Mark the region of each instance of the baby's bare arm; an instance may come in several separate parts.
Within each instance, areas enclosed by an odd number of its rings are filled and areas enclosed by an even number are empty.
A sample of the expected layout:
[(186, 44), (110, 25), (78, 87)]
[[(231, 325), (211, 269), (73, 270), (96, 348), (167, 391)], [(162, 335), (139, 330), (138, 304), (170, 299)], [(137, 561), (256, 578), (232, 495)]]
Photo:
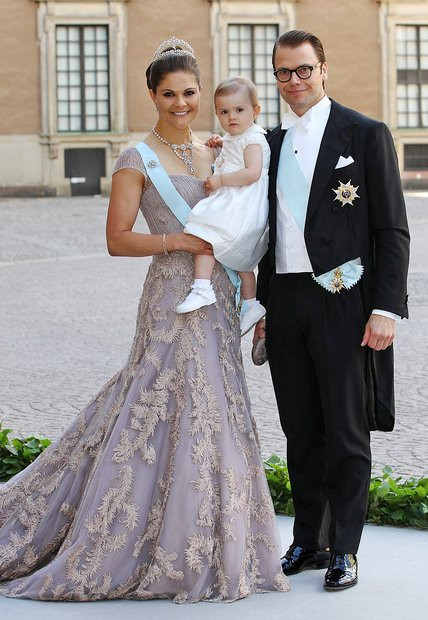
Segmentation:
[(210, 176), (205, 183), (205, 189), (212, 192), (222, 186), (244, 186), (249, 185), (257, 181), (260, 177), (262, 169), (263, 158), (261, 145), (257, 144), (249, 144), (244, 151), (244, 159), (245, 167), (240, 170), (234, 172)]

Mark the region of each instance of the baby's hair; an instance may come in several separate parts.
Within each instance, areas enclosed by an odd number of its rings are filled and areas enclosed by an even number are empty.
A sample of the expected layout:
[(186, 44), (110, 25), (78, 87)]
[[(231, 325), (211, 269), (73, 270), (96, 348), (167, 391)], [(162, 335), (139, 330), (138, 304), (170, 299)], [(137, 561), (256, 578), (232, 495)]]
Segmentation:
[(241, 89), (246, 90), (251, 102), (252, 106), (254, 107), (258, 105), (258, 100), (256, 88), (255, 84), (249, 79), (241, 76), (227, 78), (222, 81), (217, 87), (214, 94), (214, 103), (216, 103), (216, 98), (220, 95), (225, 95), (230, 94), (236, 92)]

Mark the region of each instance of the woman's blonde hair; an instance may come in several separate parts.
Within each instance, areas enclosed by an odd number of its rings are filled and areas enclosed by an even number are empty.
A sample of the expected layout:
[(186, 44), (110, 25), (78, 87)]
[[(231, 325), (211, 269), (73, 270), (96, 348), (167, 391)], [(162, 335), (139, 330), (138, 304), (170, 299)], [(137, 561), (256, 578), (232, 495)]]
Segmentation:
[(216, 98), (220, 95), (225, 95), (236, 92), (242, 89), (246, 90), (250, 99), (252, 106), (255, 107), (259, 105), (256, 88), (255, 84), (250, 79), (240, 76), (231, 77), (224, 80), (218, 85), (214, 93), (214, 103), (216, 103)]

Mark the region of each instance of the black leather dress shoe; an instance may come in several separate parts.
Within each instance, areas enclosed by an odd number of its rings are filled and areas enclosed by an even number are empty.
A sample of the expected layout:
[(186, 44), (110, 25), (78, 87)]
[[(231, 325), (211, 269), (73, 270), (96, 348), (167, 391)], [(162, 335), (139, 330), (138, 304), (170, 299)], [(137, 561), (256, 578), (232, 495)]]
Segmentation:
[(328, 566), (330, 558), (330, 553), (322, 550), (308, 549), (292, 544), (285, 555), (281, 559), (282, 569), (285, 575), (292, 575), (300, 572), (306, 569), (320, 569), (325, 568)]
[(342, 590), (356, 585), (358, 581), (358, 573), (357, 575), (358, 566), (357, 559), (355, 554), (332, 554), (329, 566), (325, 576), (325, 589), (331, 591)]

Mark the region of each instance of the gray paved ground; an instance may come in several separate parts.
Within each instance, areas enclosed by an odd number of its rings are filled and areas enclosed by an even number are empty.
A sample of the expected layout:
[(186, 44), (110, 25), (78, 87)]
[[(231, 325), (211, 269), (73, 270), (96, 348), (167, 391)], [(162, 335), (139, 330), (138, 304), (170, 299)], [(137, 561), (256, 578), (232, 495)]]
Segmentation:
[[(125, 361), (132, 341), (137, 303), (150, 259), (108, 257), (105, 249), (104, 228), (107, 200), (102, 198), (52, 198), (48, 199), (0, 199), (0, 419), (19, 433), (42, 433), (55, 439), (107, 379), (119, 369)], [(428, 471), (428, 389), (427, 378), (428, 356), (428, 194), (407, 194), (407, 200), (413, 243), (409, 286), (411, 320), (399, 322), (396, 344), (396, 396), (398, 415), (396, 429), (393, 434), (373, 433), (374, 471), (387, 463), (403, 476), (422, 475)], [(285, 440), (280, 429), (267, 366), (257, 369), (250, 361), (250, 334), (243, 339), (243, 351), (253, 408), (258, 424), (264, 457), (274, 453), (285, 456)], [(138, 221), (139, 230), (145, 230), (144, 221)]]
[[(202, 620), (343, 620), (423, 620), (426, 616), (426, 549), (428, 545), (428, 532), (405, 528), (401, 529), (366, 525), (358, 557), (359, 563), (359, 581), (358, 586), (342, 592), (328, 593), (323, 590), (324, 570), (317, 571), (311, 570), (290, 577), (291, 591), (287, 593), (274, 592), (261, 595), (254, 595), (234, 603), (189, 604), (177, 605), (169, 601), (101, 601), (88, 603), (46, 602), (0, 598), (0, 618), (18, 620), (116, 620), (125, 618), (129, 620)], [(292, 519), (287, 517), (277, 517), (283, 548), (287, 548), (292, 536)]]

